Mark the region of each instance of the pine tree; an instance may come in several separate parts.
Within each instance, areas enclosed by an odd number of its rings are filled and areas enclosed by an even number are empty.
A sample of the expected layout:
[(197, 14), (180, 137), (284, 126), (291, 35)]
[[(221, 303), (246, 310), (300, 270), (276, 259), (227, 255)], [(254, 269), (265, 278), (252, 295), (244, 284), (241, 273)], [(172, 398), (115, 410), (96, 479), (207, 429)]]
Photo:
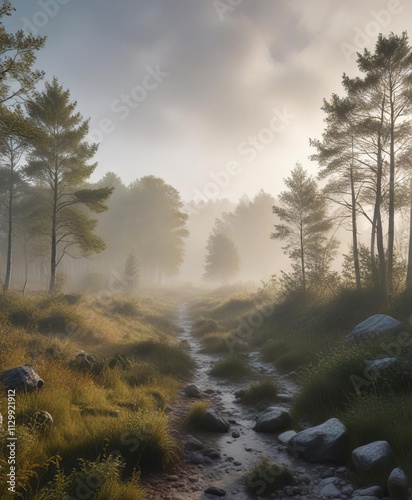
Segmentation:
[(48, 221), (48, 235), (50, 239), (50, 276), (49, 293), (55, 293), (56, 273), (59, 264), (65, 255), (75, 256), (75, 252), (85, 255), (105, 249), (104, 241), (93, 233), (97, 222), (89, 216), (89, 212), (99, 213), (107, 209), (105, 202), (112, 192), (111, 188), (90, 189), (84, 184), (98, 165), (88, 163), (97, 151), (97, 145), (88, 143), (86, 139), (89, 128), (88, 123), (76, 110), (76, 102), (70, 102), (70, 92), (62, 88), (55, 77), (51, 82), (46, 84), (44, 92), (36, 92), (27, 105), (28, 114), (40, 131), (42, 137), (34, 142), (26, 171), (26, 176), (40, 188), (38, 195), (39, 203), (37, 210), (39, 218), (44, 226), (44, 220)]
[(274, 239), (284, 240), (287, 244), (282, 248), (295, 264), (294, 269), (299, 269), (301, 286), (304, 293), (306, 292), (308, 283), (308, 271), (317, 269), (316, 275), (320, 275), (318, 255), (324, 254), (321, 260), (324, 266), (328, 266), (331, 258), (327, 255), (328, 249), (333, 252), (337, 245), (326, 236), (332, 227), (332, 222), (327, 215), (326, 200), (321, 194), (314, 179), (309, 177), (301, 165), (297, 164), (292, 171), (290, 176), (284, 180), (288, 190), (282, 192), (279, 196), (279, 204), (273, 207), (273, 211), (279, 218), (282, 223), (274, 225), (276, 231), (270, 236)]

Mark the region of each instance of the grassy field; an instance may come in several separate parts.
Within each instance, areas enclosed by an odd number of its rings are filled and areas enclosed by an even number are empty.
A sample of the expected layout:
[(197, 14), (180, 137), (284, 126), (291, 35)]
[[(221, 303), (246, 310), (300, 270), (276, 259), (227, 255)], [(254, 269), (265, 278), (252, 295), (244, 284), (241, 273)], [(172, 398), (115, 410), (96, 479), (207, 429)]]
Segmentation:
[[(18, 447), (16, 468), (17, 488), (23, 498), (52, 499), (82, 494), (94, 499), (143, 499), (145, 493), (139, 485), (139, 476), (147, 469), (168, 469), (180, 457), (180, 451), (170, 432), (168, 418), (163, 410), (173, 400), (183, 378), (188, 376), (193, 366), (192, 360), (175, 342), (173, 319), (175, 304), (167, 295), (82, 297), (78, 296), (37, 296), (27, 297), (8, 294), (0, 296), (0, 371), (29, 363), (44, 380), (44, 387), (36, 393), (16, 395), (17, 439)], [(6, 473), (9, 469), (4, 459), (8, 456), (4, 435), (1, 441), (0, 498), (13, 498), (7, 494)], [(33, 416), (38, 409), (49, 412), (53, 419), (53, 426), (38, 425)], [(73, 359), (81, 351), (96, 358), (89, 368)], [(7, 408), (4, 393), (0, 397), (1, 408)]]

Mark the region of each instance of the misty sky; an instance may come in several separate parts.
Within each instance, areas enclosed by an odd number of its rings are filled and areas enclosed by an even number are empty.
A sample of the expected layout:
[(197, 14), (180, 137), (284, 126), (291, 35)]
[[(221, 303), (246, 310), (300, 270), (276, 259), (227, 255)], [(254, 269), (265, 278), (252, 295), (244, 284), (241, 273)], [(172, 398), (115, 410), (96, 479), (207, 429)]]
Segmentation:
[(227, 197), (234, 200), (246, 193), (253, 197), (261, 188), (276, 195), (282, 188), (282, 180), (298, 160), (313, 174), (317, 167), (306, 158), (312, 151), (308, 144), (309, 137), (320, 137), (323, 127), (322, 98), (341, 92), (341, 73), (356, 74), (355, 50), (373, 49), (378, 33), (401, 32), (406, 29), (412, 37), (412, 0), (121, 0), (117, 2), (106, 0), (17, 0), (12, 2), (18, 11), (5, 23), (10, 30), (21, 29), (48, 37), (46, 47), (39, 53), (37, 67), (46, 70), (46, 80), (55, 75), (78, 102), (78, 108), (84, 117), (91, 117), (91, 137), (101, 143), (97, 157), (99, 164), (94, 179), (100, 178), (109, 170), (115, 171), (127, 183), (141, 176), (152, 174), (163, 178), (179, 190), (185, 200), (201, 197), (199, 193), (206, 193), (206, 197)]

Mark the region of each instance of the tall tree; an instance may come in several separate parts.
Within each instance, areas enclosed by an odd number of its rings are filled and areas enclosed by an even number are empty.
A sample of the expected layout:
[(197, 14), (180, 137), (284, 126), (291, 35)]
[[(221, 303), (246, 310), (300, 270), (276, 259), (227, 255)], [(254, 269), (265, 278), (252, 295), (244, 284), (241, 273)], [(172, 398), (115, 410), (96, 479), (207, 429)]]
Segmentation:
[(36, 92), (27, 105), (28, 114), (40, 131), (41, 139), (34, 143), (26, 170), (26, 176), (41, 187), (39, 194), (40, 202), (38, 209), (40, 218), (49, 217), (48, 234), (50, 238), (50, 275), (49, 292), (53, 293), (55, 289), (57, 268), (65, 254), (75, 256), (72, 251), (79, 251), (83, 255), (101, 251), (105, 248), (104, 241), (93, 233), (97, 221), (90, 217), (89, 212), (99, 213), (107, 209), (105, 202), (113, 190), (109, 188), (90, 189), (84, 184), (95, 169), (97, 164), (89, 164), (97, 149), (97, 145), (88, 143), (86, 138), (89, 130), (88, 120), (84, 120), (79, 112), (75, 112), (77, 102), (70, 102), (70, 93), (59, 84), (55, 77), (52, 82), (46, 83), (44, 92)]
[(206, 258), (204, 278), (208, 280), (217, 280), (221, 281), (223, 285), (227, 284), (228, 280), (236, 275), (239, 270), (239, 254), (236, 246), (230, 237), (217, 229), (216, 229), (210, 234), (206, 248), (207, 251)]
[(12, 270), (12, 249), (14, 222), (14, 207), (17, 197), (23, 193), (25, 183), (19, 170), (19, 164), (23, 156), (28, 150), (30, 146), (29, 137), (34, 138), (35, 134), (34, 130), (27, 122), (20, 107), (17, 107), (15, 111), (6, 114), (11, 117), (9, 123), (3, 122), (2, 131), (0, 135), (0, 156), (1, 168), (5, 181), (4, 185), (6, 189), (5, 203), (0, 204), (4, 207), (4, 217), (7, 222), (7, 248), (6, 271), (3, 289), (5, 291), (9, 290)]
[[(300, 164), (296, 164), (289, 177), (283, 180), (289, 190), (279, 193), (279, 204), (273, 206), (273, 211), (279, 218), (281, 223), (275, 225), (275, 232), (270, 236), (274, 239), (284, 240), (286, 244), (283, 248), (285, 252), (291, 259), (299, 270), (302, 291), (307, 292), (307, 274), (310, 268), (314, 266), (313, 258), (316, 253), (323, 253), (328, 247), (332, 248), (330, 242), (326, 236), (332, 227), (332, 221), (327, 215), (327, 208), (326, 201), (319, 190), (315, 180), (307, 174)], [(329, 260), (324, 258), (325, 263)]]
[(357, 290), (361, 288), (360, 266), (359, 264), (357, 219), (360, 185), (363, 179), (359, 174), (359, 167), (357, 163), (358, 149), (356, 144), (358, 135), (358, 121), (356, 117), (356, 103), (347, 98), (343, 99), (334, 94), (329, 101), (325, 100), (322, 109), (326, 114), (325, 121), (327, 126), (322, 136), (322, 141), (310, 139), (310, 145), (317, 149), (317, 154), (311, 155), (311, 159), (318, 162), (322, 168), (318, 174), (321, 179), (328, 178), (330, 179), (325, 191), (326, 196), (339, 206), (344, 212), (349, 211), (351, 224), (353, 257), (356, 283)]
[(410, 149), (410, 137), (412, 129), (411, 115), (412, 111), (412, 51), (405, 31), (400, 37), (392, 33), (387, 37), (379, 34), (374, 53), (364, 50), (363, 54), (359, 54), (357, 62), (359, 68), (366, 76), (370, 91), (374, 93), (374, 99), (378, 106), (382, 106), (383, 116), (388, 128), (389, 182), (388, 207), (387, 276), (388, 288), (390, 292), (393, 287), (395, 229), (395, 215), (397, 204), (395, 186), (396, 188), (397, 177), (403, 166), (403, 161), (409, 163)]

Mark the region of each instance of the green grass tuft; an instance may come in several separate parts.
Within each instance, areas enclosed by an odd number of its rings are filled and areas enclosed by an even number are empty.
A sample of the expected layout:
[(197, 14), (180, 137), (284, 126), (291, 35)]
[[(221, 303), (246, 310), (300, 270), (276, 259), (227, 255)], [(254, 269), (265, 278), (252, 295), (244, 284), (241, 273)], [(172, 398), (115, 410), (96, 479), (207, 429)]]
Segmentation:
[(265, 496), (272, 495), (286, 486), (294, 484), (294, 478), (292, 473), (285, 465), (271, 461), (268, 457), (263, 456), (245, 473), (245, 481), (248, 490), (256, 495)]
[(224, 359), (217, 361), (213, 366), (210, 372), (212, 376), (233, 379), (238, 379), (250, 374), (251, 371), (246, 361), (239, 357), (235, 356), (231, 356)]
[(241, 402), (250, 405), (255, 405), (259, 403), (264, 401), (271, 402), (275, 401), (278, 393), (278, 386), (276, 382), (272, 379), (267, 378), (255, 383), (246, 389), (241, 390), (236, 392), (235, 395)]

